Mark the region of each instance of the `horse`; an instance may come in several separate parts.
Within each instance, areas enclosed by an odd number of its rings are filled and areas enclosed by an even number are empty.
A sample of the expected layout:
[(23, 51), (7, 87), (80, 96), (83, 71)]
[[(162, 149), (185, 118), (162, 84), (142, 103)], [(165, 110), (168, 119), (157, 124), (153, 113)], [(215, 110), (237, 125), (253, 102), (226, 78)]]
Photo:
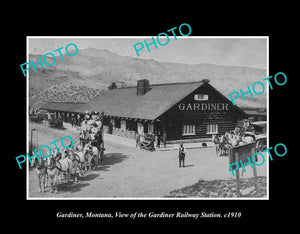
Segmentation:
[(47, 161), (43, 158), (42, 157), (39, 161), (37, 158), (34, 158), (32, 165), (32, 167), (36, 167), (37, 171), (37, 175), (39, 184), (39, 192), (45, 192), (45, 190), (48, 184), (48, 178), (47, 169), (45, 161)]
[(66, 157), (62, 159), (57, 160), (55, 157), (51, 156), (47, 159), (47, 172), (49, 177), (51, 188), (51, 192), (55, 192), (58, 193), (57, 184), (59, 175), (64, 174), (65, 176), (65, 182), (67, 182), (66, 174), (74, 174), (74, 179), (75, 183), (77, 181), (76, 170), (78, 167), (79, 159), (76, 155), (68, 153), (66, 154), (71, 154)]
[(220, 140), (218, 136), (214, 134), (213, 136), (212, 134), (212, 141), (214, 142), (216, 149), (216, 155), (218, 156), (220, 152), (221, 149), (220, 144)]
[(99, 150), (98, 151), (97, 147), (93, 146), (89, 143), (84, 147), (83, 151), (86, 161), (87, 161), (86, 166), (87, 167), (89, 167), (89, 169), (88, 171), (92, 170), (92, 166), (93, 164), (95, 169), (99, 164), (99, 155), (100, 157)]
[(230, 143), (228, 139), (228, 135), (226, 135), (226, 133), (223, 135), (221, 135), (220, 142), (220, 156), (226, 154), (227, 151), (231, 144)]
[(88, 147), (86, 147), (83, 149), (82, 150), (81, 145), (77, 146), (74, 146), (70, 151), (73, 155), (74, 156), (74, 160), (77, 160), (78, 164), (77, 168), (75, 168), (79, 173), (80, 178), (83, 174), (83, 167), (85, 172), (87, 171), (87, 167), (88, 157), (87, 153), (88, 151)]

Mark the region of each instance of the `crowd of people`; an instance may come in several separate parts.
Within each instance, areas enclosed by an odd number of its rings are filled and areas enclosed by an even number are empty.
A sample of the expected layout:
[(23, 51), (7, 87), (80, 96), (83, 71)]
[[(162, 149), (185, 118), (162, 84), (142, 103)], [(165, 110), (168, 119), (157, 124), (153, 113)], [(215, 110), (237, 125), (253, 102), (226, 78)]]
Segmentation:
[(103, 129), (103, 117), (104, 113), (101, 113), (92, 111), (90, 112), (86, 111), (85, 114), (84, 119), (81, 123), (80, 128), (80, 132), (79, 137), (82, 147), (89, 143), (93, 146), (97, 147), (99, 151), (103, 142), (103, 133), (102, 135)]

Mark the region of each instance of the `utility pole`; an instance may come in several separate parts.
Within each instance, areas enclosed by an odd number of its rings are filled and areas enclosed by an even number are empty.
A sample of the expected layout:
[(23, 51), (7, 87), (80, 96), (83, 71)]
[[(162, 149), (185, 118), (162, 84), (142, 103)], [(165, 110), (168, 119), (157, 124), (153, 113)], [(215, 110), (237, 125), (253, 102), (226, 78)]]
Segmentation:
[(30, 148), (29, 152), (32, 153), (33, 147), (33, 131), (34, 131), (38, 130), (34, 128), (32, 129), (31, 130), (31, 141)]

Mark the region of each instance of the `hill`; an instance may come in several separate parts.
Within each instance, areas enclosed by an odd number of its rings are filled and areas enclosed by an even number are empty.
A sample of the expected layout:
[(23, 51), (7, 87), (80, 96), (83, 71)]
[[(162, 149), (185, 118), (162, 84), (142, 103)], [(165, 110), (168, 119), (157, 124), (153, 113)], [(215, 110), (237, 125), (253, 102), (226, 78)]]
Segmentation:
[[(134, 58), (127, 56), (120, 56), (107, 50), (101, 50), (91, 48), (81, 49), (76, 56), (70, 57), (64, 54), (64, 61), (62, 61), (59, 55), (56, 58), (56, 64), (50, 67), (46, 65), (44, 69), (37, 65), (37, 73), (30, 69), (29, 87), (30, 106), (39, 107), (48, 100), (65, 101), (87, 101), (100, 93), (108, 87), (112, 82), (116, 82), (118, 86), (136, 85), (137, 80), (142, 79), (149, 79), (151, 84), (198, 81), (204, 79), (210, 79), (212, 85), (220, 91), (226, 96), (231, 92), (241, 89), (246, 91), (247, 86), (266, 77), (266, 70), (257, 68), (233, 66), (223, 66), (211, 64), (198, 64), (194, 65), (175, 63), (159, 62), (152, 59), (146, 59)], [(266, 95), (264, 94), (251, 99), (251, 97), (245, 101), (241, 99), (236, 102), (241, 106), (266, 106)], [(34, 55), (30, 54), (28, 59), (38, 62), (38, 58), (44, 55)], [(46, 59), (50, 64), (54, 59), (50, 57)]]

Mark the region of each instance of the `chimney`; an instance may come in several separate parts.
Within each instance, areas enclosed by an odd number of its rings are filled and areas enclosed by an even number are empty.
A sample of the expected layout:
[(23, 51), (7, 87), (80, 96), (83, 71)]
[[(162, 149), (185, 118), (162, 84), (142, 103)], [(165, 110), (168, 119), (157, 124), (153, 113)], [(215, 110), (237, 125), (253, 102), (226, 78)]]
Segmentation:
[(202, 82), (206, 82), (207, 83), (211, 81), (208, 79), (202, 79)]
[(150, 89), (150, 84), (149, 80), (145, 79), (141, 79), (143, 80), (138, 80), (137, 83), (137, 95), (140, 96), (146, 94)]
[(115, 82), (112, 82), (110, 86), (107, 88), (110, 90), (117, 88), (117, 86)]

